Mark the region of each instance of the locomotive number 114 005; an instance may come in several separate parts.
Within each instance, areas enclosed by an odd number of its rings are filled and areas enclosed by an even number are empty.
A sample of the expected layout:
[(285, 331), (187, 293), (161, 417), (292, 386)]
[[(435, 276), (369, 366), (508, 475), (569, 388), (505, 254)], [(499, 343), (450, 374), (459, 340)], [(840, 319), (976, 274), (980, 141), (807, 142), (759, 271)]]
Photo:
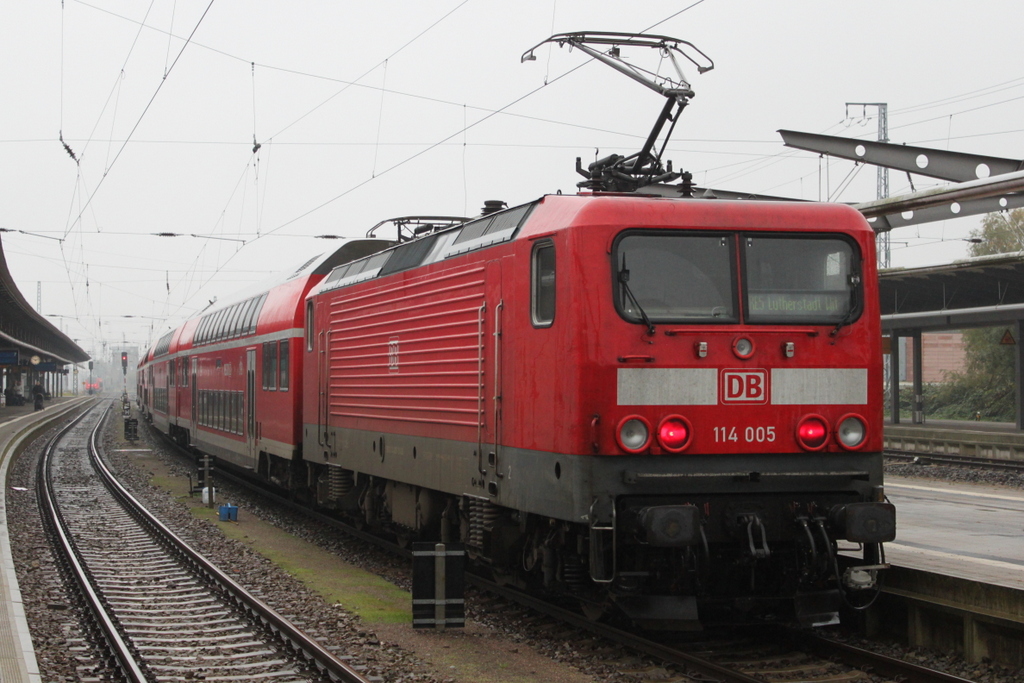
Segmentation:
[(714, 439), (716, 443), (735, 442), (743, 441), (747, 443), (755, 443), (774, 442), (776, 438), (776, 430), (775, 426), (755, 426), (739, 427), (717, 426), (713, 428), (714, 430)]

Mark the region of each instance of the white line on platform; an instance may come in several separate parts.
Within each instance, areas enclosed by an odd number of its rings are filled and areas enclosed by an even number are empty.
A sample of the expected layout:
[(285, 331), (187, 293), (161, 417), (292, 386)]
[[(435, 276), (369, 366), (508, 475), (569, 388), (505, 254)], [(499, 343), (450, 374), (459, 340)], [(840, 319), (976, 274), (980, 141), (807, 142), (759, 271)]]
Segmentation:
[(1022, 565), (1015, 563), (955, 554), (941, 551), (903, 545), (891, 542), (885, 544), (886, 551), (895, 550), (900, 553), (905, 553), (921, 555), (927, 555), (947, 560), (955, 560), (969, 562), (1004, 569), (1008, 569), (1017, 572), (1021, 571)]
[(888, 489), (905, 489), (929, 492), (943, 493), (966, 496), (996, 499), (1019, 502), (1024, 502), (1024, 496), (1010, 496), (1006, 495), (992, 494), (956, 489), (919, 486), (914, 485), (898, 484), (887, 482), (885, 486)]

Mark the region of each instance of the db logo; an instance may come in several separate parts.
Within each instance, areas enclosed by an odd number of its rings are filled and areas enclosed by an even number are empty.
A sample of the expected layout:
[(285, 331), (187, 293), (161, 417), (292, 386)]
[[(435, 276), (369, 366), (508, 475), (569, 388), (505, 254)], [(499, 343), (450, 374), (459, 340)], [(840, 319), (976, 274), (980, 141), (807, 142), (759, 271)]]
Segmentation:
[(721, 402), (726, 403), (764, 404), (768, 402), (768, 374), (766, 369), (756, 369), (730, 370), (726, 369), (721, 371)]

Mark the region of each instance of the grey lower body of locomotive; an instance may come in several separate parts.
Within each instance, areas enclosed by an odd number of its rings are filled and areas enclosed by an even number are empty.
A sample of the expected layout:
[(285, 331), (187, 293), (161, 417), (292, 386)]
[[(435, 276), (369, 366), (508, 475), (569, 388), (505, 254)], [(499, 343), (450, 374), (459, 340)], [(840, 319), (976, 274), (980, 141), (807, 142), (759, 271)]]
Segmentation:
[[(503, 510), (579, 525), (589, 538), (588, 566), (592, 582), (610, 584), (618, 578), (618, 557), (632, 543), (667, 548), (734, 543), (742, 561), (768, 562), (774, 546), (799, 540), (834, 556), (836, 539), (864, 544), (864, 567), (878, 569), (878, 544), (894, 538), (895, 516), (892, 506), (882, 501), (882, 456), (876, 452), (627, 456), (571, 455), (357, 430), (330, 428), (322, 432), (314, 425), (305, 425), (304, 460), (330, 472), (387, 482), (391, 520), (414, 534), (434, 528), (432, 520), (445, 511), (444, 497), (464, 499), (477, 514), (469, 514), (470, 524), (485, 525)], [(617, 601), (637, 621), (671, 621), (666, 609), (696, 621), (696, 602), (692, 597), (656, 600), (648, 596)], [(797, 619), (807, 624), (831, 621), (841, 601), (837, 589), (795, 595)], [(489, 528), (463, 534), (472, 546)], [(321, 487), (320, 502), (330, 505), (331, 487)], [(332, 490), (344, 496), (353, 486)]]

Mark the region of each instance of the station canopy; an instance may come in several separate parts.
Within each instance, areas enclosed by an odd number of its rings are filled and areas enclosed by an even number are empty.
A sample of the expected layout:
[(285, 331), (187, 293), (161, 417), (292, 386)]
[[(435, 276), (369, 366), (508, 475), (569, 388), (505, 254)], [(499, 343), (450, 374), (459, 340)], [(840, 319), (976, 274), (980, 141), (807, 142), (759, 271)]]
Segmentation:
[(1009, 324), (1024, 318), (1024, 251), (971, 258), (940, 266), (884, 270), (880, 272), (879, 283), (883, 330), (944, 330)]
[[(2, 242), (0, 242), (0, 366), (22, 365), (37, 365), (51, 371), (58, 366), (89, 361), (89, 355), (72, 340), (36, 311), (25, 299), (18, 289), (10, 273), (3, 250)], [(13, 351), (18, 351), (18, 356), (14, 356)]]

